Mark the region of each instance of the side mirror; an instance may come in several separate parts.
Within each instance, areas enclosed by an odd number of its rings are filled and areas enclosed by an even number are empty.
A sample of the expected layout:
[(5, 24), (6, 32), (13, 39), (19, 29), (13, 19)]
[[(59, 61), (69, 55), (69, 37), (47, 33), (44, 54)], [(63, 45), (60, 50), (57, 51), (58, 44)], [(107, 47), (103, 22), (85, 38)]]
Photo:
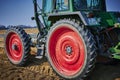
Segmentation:
[(35, 20), (35, 17), (31, 17), (31, 20)]

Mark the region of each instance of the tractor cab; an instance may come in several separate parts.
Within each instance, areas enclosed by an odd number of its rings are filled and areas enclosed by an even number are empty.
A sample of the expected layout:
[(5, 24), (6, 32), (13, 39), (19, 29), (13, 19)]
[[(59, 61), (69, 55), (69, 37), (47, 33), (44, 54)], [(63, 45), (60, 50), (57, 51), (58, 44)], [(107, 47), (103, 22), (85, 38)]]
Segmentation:
[(105, 0), (52, 0), (46, 1), (48, 0), (43, 0), (43, 8), (44, 12), (49, 13), (56, 11), (58, 12), (61, 11), (59, 12), (63, 11), (61, 12), (66, 11), (80, 11), (87, 10), (85, 11), (89, 10), (93, 10), (91, 11), (97, 10), (98, 11), (102, 11), (106, 10), (105, 4)]
[[(77, 17), (75, 18), (79, 17), (79, 18), (84, 20), (82, 20), (84, 24), (84, 25), (89, 26), (106, 26), (104, 27), (114, 26), (114, 24), (118, 23), (118, 16), (115, 16), (119, 14), (120, 14), (119, 12), (107, 12), (106, 9), (106, 1), (104, 0), (48, 0), (50, 1), (46, 0), (43, 0), (43, 11), (45, 15), (46, 13), (46, 16), (44, 16), (45, 20), (45, 24), (47, 20), (47, 23), (48, 23), (48, 18), (50, 22), (51, 21), (56, 22), (53, 19), (53, 15), (54, 17), (54, 19), (57, 18), (56, 20), (59, 20), (61, 18), (60, 15), (63, 15), (61, 16), (65, 15), (64, 18), (68, 18), (69, 16), (73, 17)], [(49, 24), (48, 24), (46, 25), (49, 26), (51, 25)]]

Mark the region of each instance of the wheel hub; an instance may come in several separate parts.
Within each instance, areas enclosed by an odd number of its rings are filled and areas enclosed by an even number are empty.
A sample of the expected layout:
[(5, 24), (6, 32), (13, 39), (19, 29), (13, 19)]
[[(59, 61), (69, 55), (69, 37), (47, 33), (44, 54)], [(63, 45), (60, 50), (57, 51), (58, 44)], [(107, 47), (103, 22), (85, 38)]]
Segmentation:
[(13, 50), (18, 50), (18, 48), (16, 44), (13, 44), (12, 47)]
[(66, 53), (69, 55), (73, 54), (72, 53), (72, 47), (68, 46), (66, 48)]

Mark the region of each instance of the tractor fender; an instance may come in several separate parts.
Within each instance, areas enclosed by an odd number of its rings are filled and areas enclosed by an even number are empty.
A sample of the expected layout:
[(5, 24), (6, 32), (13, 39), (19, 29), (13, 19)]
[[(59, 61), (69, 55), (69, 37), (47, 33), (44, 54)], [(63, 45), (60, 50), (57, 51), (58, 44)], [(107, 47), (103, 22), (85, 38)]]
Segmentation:
[(56, 13), (48, 14), (48, 20), (54, 23), (55, 22), (61, 19), (67, 18), (70, 19), (68, 18), (74, 19), (81, 20), (86, 27), (88, 24), (87, 19), (86, 21), (85, 15), (80, 11), (76, 11), (78, 12), (68, 12), (60, 13)]

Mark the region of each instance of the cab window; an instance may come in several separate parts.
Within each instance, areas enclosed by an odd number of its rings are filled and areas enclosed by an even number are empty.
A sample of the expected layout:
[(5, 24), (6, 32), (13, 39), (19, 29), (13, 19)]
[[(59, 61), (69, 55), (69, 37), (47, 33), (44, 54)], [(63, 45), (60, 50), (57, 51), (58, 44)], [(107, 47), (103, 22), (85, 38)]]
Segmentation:
[(100, 9), (100, 0), (74, 0), (74, 6), (76, 10), (93, 10)]
[(49, 13), (52, 11), (52, 4), (53, 0), (43, 0), (43, 6), (44, 12)]
[(56, 9), (59, 11), (64, 10), (68, 10), (69, 9), (69, 5), (68, 4), (69, 0), (56, 0)]

